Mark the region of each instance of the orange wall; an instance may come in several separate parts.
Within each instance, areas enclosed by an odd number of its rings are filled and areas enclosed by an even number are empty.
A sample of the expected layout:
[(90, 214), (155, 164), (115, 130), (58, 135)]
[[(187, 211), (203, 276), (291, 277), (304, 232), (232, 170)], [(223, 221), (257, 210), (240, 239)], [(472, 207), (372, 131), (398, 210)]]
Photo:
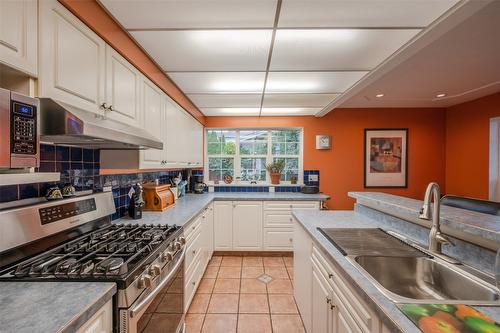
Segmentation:
[[(304, 128), (304, 169), (315, 169), (320, 170), (320, 190), (333, 197), (328, 206), (332, 209), (352, 209), (354, 201), (346, 196), (348, 191), (363, 191), (363, 166), (364, 128), (409, 128), (408, 173), (408, 189), (366, 189), (370, 191), (381, 191), (416, 198), (422, 198), (427, 184), (431, 181), (436, 181), (445, 188), (445, 109), (429, 109), (393, 108), (391, 109), (335, 109), (323, 118), (307, 117), (207, 117), (206, 127), (239, 127), (243, 128), (274, 127), (283, 127), (292, 126)], [(332, 150), (315, 150), (315, 138), (316, 134), (327, 134), (332, 136)]]
[(133, 40), (111, 17), (95, 0), (59, 0), (63, 5), (81, 20), (137, 68), (146, 76), (155, 83), (168, 95), (187, 111), (203, 125), (205, 121), (205, 117), (191, 101), (187, 97), (149, 57)]
[(489, 119), (500, 116), (500, 92), (489, 96), (448, 108), (446, 114), (446, 183), (447, 193), (479, 198), (488, 199), (489, 173)]

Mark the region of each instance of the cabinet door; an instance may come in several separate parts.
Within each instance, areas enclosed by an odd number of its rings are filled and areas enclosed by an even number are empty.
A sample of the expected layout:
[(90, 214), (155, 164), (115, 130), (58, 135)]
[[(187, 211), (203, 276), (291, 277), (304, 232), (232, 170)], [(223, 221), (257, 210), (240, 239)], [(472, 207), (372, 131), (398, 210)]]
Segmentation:
[[(163, 132), (165, 124), (164, 120), (163, 95), (161, 91), (152, 83), (148, 80), (145, 79), (143, 84), (142, 105), (144, 116), (144, 126), (151, 134), (160, 140), (164, 140), (164, 134)], [(141, 151), (141, 168), (159, 168), (163, 166), (164, 155), (164, 151), (167, 148), (164, 142), (164, 150), (155, 149), (149, 149)]]
[(184, 140), (183, 133), (183, 127), (181, 123), (182, 119), (181, 117), (182, 115), (176, 103), (168, 97), (166, 99), (165, 113), (166, 111), (166, 118), (165, 122), (167, 126), (166, 128), (165, 139), (166, 148), (165, 155), (166, 165), (171, 168), (182, 167), (181, 162), (181, 157), (183, 148), (184, 149), (182, 140)]
[(315, 268), (315, 264), (312, 264), (312, 333), (331, 333), (332, 330), (331, 317), (332, 312), (331, 305), (332, 300), (331, 295), (332, 291), (319, 270)]
[(112, 308), (112, 301), (110, 300), (100, 309), (85, 323), (75, 333), (108, 333), (112, 331), (112, 315), (113, 317)]
[(207, 240), (206, 243), (207, 258), (207, 262), (211, 259), (214, 249), (214, 219), (213, 204), (210, 204), (207, 208), (207, 209), (205, 213), (205, 220), (203, 221), (205, 224), (204, 229), (203, 231)]
[(105, 71), (105, 42), (90, 29), (55, 0), (45, 0), (39, 2), (40, 10), (39, 41), (39, 90), (40, 96), (53, 98), (88, 111), (102, 115), (102, 110), (100, 106), (104, 101)]
[(214, 250), (232, 250), (232, 240), (233, 232), (232, 234), (233, 222), (233, 207), (231, 201), (222, 201), (214, 203)]
[[(106, 96), (105, 100), (108, 106), (112, 108), (112, 111), (105, 111), (107, 118), (111, 119), (137, 127), (141, 127), (142, 121), (140, 95), (141, 85), (143, 78), (139, 71), (111, 47), (107, 44), (106, 49)], [(151, 117), (158, 117), (156, 114)]]
[(234, 202), (233, 209), (233, 250), (262, 250), (262, 236), (263, 232), (262, 213), (262, 202), (250, 201), (242, 201), (238, 202)]
[(277, 251), (275, 250), (284, 251), (289, 251), (293, 250), (293, 229), (289, 228), (264, 228), (264, 235), (263, 233), (264, 241), (264, 250)]
[(190, 146), (189, 150), (191, 153), (189, 157), (188, 162), (190, 166), (199, 167), (203, 165), (203, 126), (196, 119), (191, 116), (189, 120), (191, 129), (190, 140)]
[(18, 0), (16, 1), (0, 1), (0, 62), (29, 74), (33, 76), (37, 76), (37, 33), (38, 29), (37, 24), (37, 0)]
[(312, 301), (311, 297), (312, 291), (312, 266), (311, 262), (312, 242), (308, 234), (299, 223), (295, 223), (293, 236), (294, 260), (294, 296), (304, 324), (306, 332), (311, 332), (311, 315)]

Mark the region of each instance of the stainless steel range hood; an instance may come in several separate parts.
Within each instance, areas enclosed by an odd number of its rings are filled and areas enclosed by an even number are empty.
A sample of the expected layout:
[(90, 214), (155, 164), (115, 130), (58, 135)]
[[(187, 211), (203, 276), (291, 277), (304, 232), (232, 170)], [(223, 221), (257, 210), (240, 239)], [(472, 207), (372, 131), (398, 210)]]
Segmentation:
[(67, 145), (78, 146), (93, 148), (115, 150), (124, 150), (122, 149), (134, 150), (151, 148), (158, 149), (163, 149), (163, 143), (143, 129), (137, 128), (108, 119), (103, 119), (98, 115), (49, 98), (39, 98), (40, 102), (40, 125), (41, 141)]

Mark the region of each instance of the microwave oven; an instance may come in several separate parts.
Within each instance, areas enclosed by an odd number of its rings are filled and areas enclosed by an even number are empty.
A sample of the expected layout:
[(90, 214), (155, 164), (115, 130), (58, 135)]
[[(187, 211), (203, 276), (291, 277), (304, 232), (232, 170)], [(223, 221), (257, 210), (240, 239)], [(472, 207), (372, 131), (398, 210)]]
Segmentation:
[(0, 88), (0, 169), (15, 169), (22, 168), (39, 167), (40, 145), (39, 140), (39, 103), (38, 99), (22, 95), (12, 91)]

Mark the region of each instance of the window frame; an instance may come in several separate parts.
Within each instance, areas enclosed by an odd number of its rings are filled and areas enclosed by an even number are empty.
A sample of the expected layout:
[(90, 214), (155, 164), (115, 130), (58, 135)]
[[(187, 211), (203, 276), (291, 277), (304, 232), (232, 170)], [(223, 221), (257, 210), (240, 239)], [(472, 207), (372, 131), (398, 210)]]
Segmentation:
[[(259, 158), (266, 157), (266, 164), (271, 162), (275, 158), (293, 158), (298, 157), (298, 176), (297, 185), (301, 185), (304, 183), (303, 174), (303, 160), (304, 132), (303, 127), (276, 127), (256, 128), (252, 127), (248, 128), (234, 128), (212, 127), (206, 127), (204, 131), (204, 181), (207, 185), (214, 186), (227, 186), (244, 185), (255, 186), (255, 184), (251, 184), (251, 181), (246, 181), (240, 180), (240, 182), (236, 184), (236, 177), (241, 177), (241, 158)], [(235, 143), (236, 145), (236, 150), (235, 154), (230, 156), (234, 159), (233, 173), (234, 171), (234, 178), (232, 184), (225, 184), (222, 179), (216, 184), (209, 179), (208, 132), (212, 130), (217, 130), (236, 131)], [(276, 130), (299, 130), (299, 155), (272, 155), (272, 131)], [(240, 131), (267, 131), (267, 155), (240, 155)], [(270, 175), (266, 170), (266, 177), (265, 181), (257, 181), (257, 185), (260, 186), (264, 185), (273, 186), (270, 181)], [(281, 180), (279, 185), (295, 185), (288, 181)]]

